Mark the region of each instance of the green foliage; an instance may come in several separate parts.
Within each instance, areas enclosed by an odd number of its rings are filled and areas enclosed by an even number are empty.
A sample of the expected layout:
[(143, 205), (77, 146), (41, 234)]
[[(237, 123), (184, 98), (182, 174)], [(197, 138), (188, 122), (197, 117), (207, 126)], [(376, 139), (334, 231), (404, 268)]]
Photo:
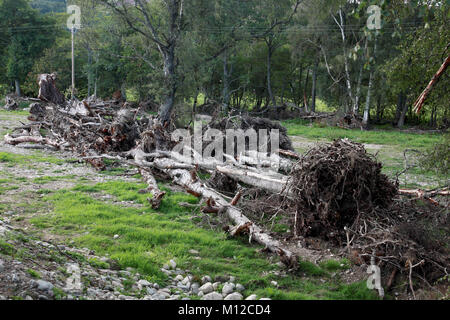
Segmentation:
[(442, 143), (435, 144), (428, 147), (427, 151), (422, 159), (422, 163), (426, 169), (436, 171), (446, 175), (450, 174), (450, 134), (445, 134), (444, 138)]

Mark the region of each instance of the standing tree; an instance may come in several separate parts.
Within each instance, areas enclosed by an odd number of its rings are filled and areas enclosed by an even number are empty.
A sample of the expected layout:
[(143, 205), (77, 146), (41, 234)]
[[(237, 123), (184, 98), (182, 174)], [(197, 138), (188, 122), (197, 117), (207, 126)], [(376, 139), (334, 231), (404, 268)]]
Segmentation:
[(159, 113), (159, 117), (162, 123), (166, 124), (170, 122), (170, 117), (175, 104), (176, 94), (179, 85), (179, 78), (177, 72), (178, 63), (177, 56), (177, 49), (184, 26), (184, 15), (185, 5), (184, 0), (160, 0), (156, 1), (136, 0), (132, 1), (122, 0), (100, 0), (124, 20), (130, 29), (141, 35), (153, 44), (161, 55), (163, 66), (162, 70), (165, 82), (165, 102), (160, 106)]
[(0, 75), (2, 82), (14, 83), (15, 91), (16, 95), (21, 96), (21, 84), (25, 79), (29, 71), (31, 71), (34, 61), (40, 56), (44, 48), (50, 46), (55, 37), (54, 22), (51, 18), (42, 16), (35, 10), (31, 8), (28, 1), (24, 0), (4, 0), (0, 2), (0, 29), (4, 30), (4, 36), (1, 38), (4, 46), (4, 53), (0, 58), (0, 60), (5, 67), (5, 74)]

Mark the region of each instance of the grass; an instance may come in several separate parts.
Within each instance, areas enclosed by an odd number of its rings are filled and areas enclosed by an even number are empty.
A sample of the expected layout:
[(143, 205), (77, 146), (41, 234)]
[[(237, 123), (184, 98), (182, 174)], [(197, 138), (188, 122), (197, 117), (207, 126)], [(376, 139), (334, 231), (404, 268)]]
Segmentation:
[(354, 141), (367, 144), (392, 145), (407, 148), (425, 149), (431, 145), (439, 143), (443, 140), (442, 134), (432, 133), (427, 133), (421, 134), (404, 132), (393, 129), (388, 129), (385, 127), (381, 130), (362, 131), (359, 129), (346, 129), (335, 127), (324, 127), (316, 124), (310, 125), (307, 121), (299, 119), (283, 121), (281, 122), (287, 129), (290, 136), (300, 136), (314, 140), (324, 140), (331, 141), (335, 139), (348, 138)]
[(24, 155), (12, 153), (4, 152), (0, 152), (0, 162), (7, 163), (12, 165), (19, 164), (28, 164), (32, 162), (46, 163), (57, 164), (62, 164), (66, 161), (52, 156), (47, 156), (40, 152), (36, 152), (31, 155)]
[[(108, 255), (123, 268), (133, 267), (150, 281), (166, 284), (167, 276), (159, 269), (173, 257), (181, 269), (189, 269), (193, 275), (199, 278), (207, 274), (213, 277), (217, 275), (232, 275), (247, 288), (247, 294), (255, 293), (262, 297), (282, 299), (375, 299), (376, 295), (365, 287), (342, 284), (328, 276), (328, 271), (319, 266), (302, 261), (299, 274), (291, 274), (281, 279), (272, 274), (280, 268), (266, 255), (259, 252), (260, 246), (248, 245), (247, 239), (229, 239), (219, 230), (207, 230), (194, 224), (191, 213), (177, 204), (181, 202), (197, 203), (198, 199), (184, 193), (173, 192), (161, 185), (167, 194), (160, 209), (156, 211), (149, 206), (147, 199), (149, 195), (142, 194), (138, 191), (146, 186), (143, 184), (119, 181), (112, 181), (93, 185), (81, 185), (69, 190), (61, 190), (45, 197), (42, 201), (49, 201), (54, 206), (54, 213), (40, 216), (31, 219), (32, 224), (49, 232), (60, 234), (75, 242), (77, 246), (90, 248), (100, 255)], [(96, 200), (93, 196), (98, 193), (107, 193), (122, 201), (134, 201), (142, 206), (138, 208), (111, 204)], [(201, 259), (197, 260), (189, 252), (190, 248), (199, 251)], [(96, 267), (106, 267), (102, 261), (88, 261)], [(279, 281), (279, 288), (271, 288), (271, 280)], [(310, 278), (300, 278), (304, 272)], [(324, 284), (319, 277), (327, 279)], [(114, 239), (116, 234), (121, 237)]]

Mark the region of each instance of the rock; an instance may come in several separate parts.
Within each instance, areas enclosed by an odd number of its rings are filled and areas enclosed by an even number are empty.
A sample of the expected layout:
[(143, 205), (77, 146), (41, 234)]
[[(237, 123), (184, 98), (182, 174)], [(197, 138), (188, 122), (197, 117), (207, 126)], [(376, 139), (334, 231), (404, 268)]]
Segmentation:
[(278, 283), (275, 281), (271, 281), (271, 284), (276, 287), (278, 286)]
[(249, 296), (244, 300), (257, 300), (257, 295), (255, 294), (253, 294)]
[(261, 298), (258, 300), (271, 300), (273, 299), (267, 298)]
[(202, 280), (202, 284), (209, 283), (207, 282), (212, 282), (212, 280), (210, 276), (204, 276), (203, 278), (202, 276), (201, 282)]
[(232, 293), (226, 296), (224, 300), (243, 300), (243, 296), (240, 293), (236, 292), (234, 293)]
[(115, 236), (112, 238), (117, 239), (119, 238), (119, 235), (115, 234), (117, 235), (113, 235)]
[(191, 250), (188, 251), (190, 254), (197, 255), (200, 253), (196, 250), (191, 249)]
[(164, 264), (162, 268), (162, 269), (166, 270), (170, 270), (168, 269), (170, 268), (168, 264)]
[(54, 286), (49, 282), (42, 280), (37, 280), (36, 283), (35, 283), (38, 288), (38, 290), (44, 291), (48, 291), (52, 290)]
[(0, 262), (0, 272), (3, 272), (5, 268), (4, 265), (3, 261), (1, 259)]
[(157, 290), (153, 288), (147, 287), (147, 293), (148, 295), (152, 295), (156, 294)]
[(206, 283), (199, 288), (199, 291), (203, 292), (204, 294), (208, 294), (212, 292), (213, 290), (214, 292), (214, 288), (213, 285), (209, 282)]
[(244, 286), (240, 284), (236, 284), (236, 290), (240, 292), (244, 291), (245, 289), (245, 287)]
[(202, 300), (223, 300), (223, 299), (222, 295), (216, 292), (212, 292), (210, 293), (209, 293), (205, 295), (200, 299)]
[(229, 282), (233, 283), (234, 281), (235, 283), (236, 278), (234, 276), (230, 276), (229, 278)]
[(178, 282), (183, 281), (183, 279), (184, 279), (182, 275), (177, 275), (174, 280)]
[(199, 290), (199, 284), (194, 282), (195, 283), (192, 283), (190, 288), (193, 294), (198, 294)]
[(151, 283), (146, 280), (139, 280), (138, 283), (140, 285), (143, 287), (146, 287), (151, 286)]
[(199, 291), (197, 295), (199, 296), (197, 297), (203, 297), (204, 295), (205, 294), (201, 291)]
[(228, 295), (231, 294), (234, 290), (233, 286), (231, 285), (233, 284), (227, 283), (223, 286), (222, 291), (222, 292), (224, 295)]
[(169, 263), (172, 269), (176, 269), (177, 264), (176, 263), (173, 259), (169, 261)]
[(181, 283), (184, 285), (186, 285), (190, 283), (191, 277), (188, 276), (184, 278)]

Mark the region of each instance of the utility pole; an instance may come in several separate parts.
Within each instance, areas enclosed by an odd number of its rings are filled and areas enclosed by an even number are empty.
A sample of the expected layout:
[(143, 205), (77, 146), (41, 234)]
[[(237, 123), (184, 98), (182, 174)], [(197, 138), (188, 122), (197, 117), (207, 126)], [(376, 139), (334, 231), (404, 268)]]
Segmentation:
[(67, 27), (71, 32), (71, 43), (72, 49), (71, 53), (72, 61), (72, 82), (71, 95), (71, 99), (75, 99), (75, 63), (74, 46), (74, 42), (75, 32), (81, 28), (81, 10), (79, 6), (75, 5), (71, 5), (67, 7), (67, 13), (72, 15), (68, 18), (67, 23)]
[(72, 59), (72, 81), (71, 96), (72, 101), (75, 97), (75, 92), (74, 94), (75, 88), (75, 65), (74, 46), (74, 40), (75, 28), (74, 26), (71, 30), (72, 49), (71, 55)]

